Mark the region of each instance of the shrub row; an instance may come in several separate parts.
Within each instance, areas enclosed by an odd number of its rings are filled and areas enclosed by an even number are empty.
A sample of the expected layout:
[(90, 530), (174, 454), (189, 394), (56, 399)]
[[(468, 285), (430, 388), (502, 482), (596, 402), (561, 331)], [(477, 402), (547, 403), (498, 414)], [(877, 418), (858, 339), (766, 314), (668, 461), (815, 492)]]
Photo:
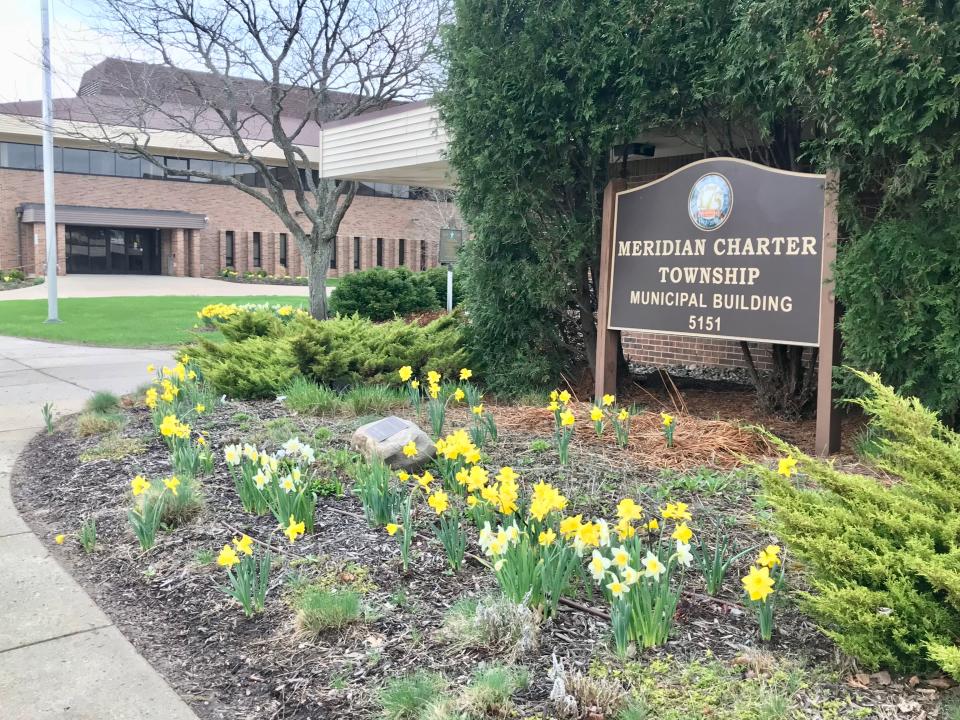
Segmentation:
[(255, 310), (235, 314), (220, 324), (225, 341), (217, 343), (202, 338), (185, 350), (200, 366), (206, 379), (221, 393), (240, 398), (273, 397), (294, 378), (301, 375), (316, 382), (334, 387), (393, 382), (399, 368), (409, 364), (417, 374), (429, 367), (449, 375), (468, 365), (466, 353), (462, 346), (462, 321), (457, 315), (442, 317), (422, 327), (399, 320), (378, 324), (356, 315), (319, 321), (301, 313), (286, 322), (271, 311)]
[[(395, 317), (445, 308), (447, 291), (447, 270), (443, 266), (416, 273), (406, 268), (387, 269), (378, 268), (352, 273), (340, 279), (330, 298), (330, 308), (332, 312), (347, 315), (355, 314), (377, 321), (391, 320)], [(462, 273), (454, 273), (454, 295), (455, 305), (462, 298), (463, 286)]]
[(856, 374), (869, 386), (870, 394), (857, 401), (871, 417), (873, 465), (898, 479), (893, 481), (843, 472), (834, 463), (808, 457), (774, 439), (775, 445), (799, 458), (797, 479), (764, 470), (764, 491), (774, 510), (775, 530), (807, 567), (813, 591), (803, 597), (803, 606), (842, 649), (872, 669), (883, 667), (906, 672), (917, 672), (938, 666), (960, 680), (960, 651), (955, 642), (960, 633), (960, 437), (915, 398), (901, 398), (875, 375)]

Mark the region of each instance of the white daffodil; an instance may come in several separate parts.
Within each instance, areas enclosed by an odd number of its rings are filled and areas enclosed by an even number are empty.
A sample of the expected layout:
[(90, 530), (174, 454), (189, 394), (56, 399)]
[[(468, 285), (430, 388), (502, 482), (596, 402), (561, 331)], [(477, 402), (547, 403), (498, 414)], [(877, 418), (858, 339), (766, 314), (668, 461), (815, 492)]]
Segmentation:
[(595, 522), (599, 529), (599, 547), (607, 547), (610, 543), (610, 530), (607, 521), (603, 519), (599, 519)]
[(287, 493), (291, 492), (295, 490), (295, 485), (293, 479), (290, 475), (286, 475), (282, 480), (280, 484), (281, 488)]
[(291, 455), (300, 452), (301, 445), (299, 438), (295, 437), (291, 438), (282, 444), (282, 448), (286, 455)]
[(483, 527), (480, 531), (479, 536), (479, 543), (482, 550), (486, 553), (489, 551), (490, 544), (494, 539), (494, 535), (489, 522), (485, 522)]
[(224, 457), (225, 461), (228, 465), (235, 466), (239, 464), (241, 459), (241, 448), (237, 445), (229, 445), (224, 447)]
[(605, 558), (598, 550), (594, 550), (589, 565), (590, 572), (595, 581), (599, 583), (604, 578), (611, 563), (609, 559)]
[(630, 561), (630, 553), (625, 547), (620, 546), (618, 547), (612, 548), (612, 561), (617, 567), (622, 569), (628, 566)]
[(684, 543), (678, 540), (676, 543), (676, 558), (678, 563), (684, 567), (688, 567), (692, 564), (693, 558), (690, 548), (690, 544)]
[(647, 554), (643, 560), (644, 572), (644, 576), (658, 580), (663, 573), (666, 572), (666, 568), (660, 561), (658, 557), (648, 550)]
[(622, 571), (622, 578), (624, 583), (628, 585), (633, 585), (639, 580), (640, 574), (633, 568), (627, 565)]

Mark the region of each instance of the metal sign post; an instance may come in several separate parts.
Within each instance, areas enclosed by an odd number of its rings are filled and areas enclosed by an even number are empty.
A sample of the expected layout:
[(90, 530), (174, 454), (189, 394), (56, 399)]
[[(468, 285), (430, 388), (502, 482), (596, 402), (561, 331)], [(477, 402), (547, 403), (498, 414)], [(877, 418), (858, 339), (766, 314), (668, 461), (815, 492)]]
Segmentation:
[(447, 312), (453, 312), (453, 268), (463, 244), (463, 231), (456, 228), (444, 228), (440, 230), (439, 262), (447, 267)]
[(52, 125), (52, 67), (51, 63), (48, 0), (41, 0), (42, 58), (42, 110), (43, 132), (42, 142), (44, 197), (45, 211), (46, 269), (48, 296), (48, 314), (47, 323), (58, 323), (57, 270), (58, 259), (54, 185), (54, 155)]
[(832, 366), (837, 360), (836, 331), (830, 274), (836, 251), (836, 174), (820, 175), (784, 171), (733, 158), (713, 158), (692, 163), (650, 183), (626, 191), (621, 181), (611, 181), (604, 193), (596, 361), (595, 398), (616, 391), (616, 331), (644, 332), (820, 347), (816, 448), (822, 455), (839, 450), (839, 426), (832, 395)]

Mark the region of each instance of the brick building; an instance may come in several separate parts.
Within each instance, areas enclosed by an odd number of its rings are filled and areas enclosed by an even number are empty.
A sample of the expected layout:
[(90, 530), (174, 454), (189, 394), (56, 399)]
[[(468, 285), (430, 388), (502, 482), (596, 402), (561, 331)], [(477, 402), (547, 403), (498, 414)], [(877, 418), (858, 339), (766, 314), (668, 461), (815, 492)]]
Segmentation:
[[(263, 270), (271, 275), (306, 275), (299, 249), (280, 220), (262, 202), (227, 184), (171, 175), (144, 158), (111, 150), (66, 131), (55, 133), (58, 273), (130, 273), (211, 276), (227, 266), (240, 272)], [(453, 204), (441, 203), (420, 186), (359, 180), (359, 191), (341, 224), (329, 273), (333, 277), (376, 266), (424, 269), (437, 265), (439, 229), (457, 217)], [(0, 104), (0, 267), (40, 274), (46, 271), (41, 139), (38, 122), (40, 102)], [(245, 183), (264, 186), (252, 167), (191, 144), (158, 122), (159, 149), (152, 150), (171, 168), (192, 169), (241, 177)], [(78, 97), (54, 101), (55, 123), (89, 119), (91, 94), (122, 103), (122, 91), (111, 94), (111, 75), (158, 68), (108, 60), (85, 73)], [(306, 150), (317, 151), (321, 139), (318, 131), (305, 135)], [(298, 208), (292, 189), (286, 191), (289, 208)], [(277, 156), (276, 173), (287, 173), (286, 164)], [(274, 166), (268, 150), (265, 162)], [(372, 122), (380, 114), (369, 113)]]

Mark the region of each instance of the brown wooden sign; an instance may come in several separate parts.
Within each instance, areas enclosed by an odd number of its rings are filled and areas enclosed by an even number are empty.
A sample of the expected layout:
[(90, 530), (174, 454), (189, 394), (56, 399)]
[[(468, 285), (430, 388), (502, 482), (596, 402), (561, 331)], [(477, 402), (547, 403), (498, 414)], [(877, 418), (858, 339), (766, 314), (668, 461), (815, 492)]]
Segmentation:
[[(716, 158), (695, 162), (651, 183), (627, 190), (620, 182), (610, 183), (605, 194), (597, 358), (597, 397), (615, 388), (616, 330), (623, 330), (815, 346), (820, 346), (820, 386), (829, 388), (834, 346), (834, 306), (829, 278), (836, 251), (835, 177), (782, 171), (738, 159)], [(832, 396), (822, 408), (818, 397), (818, 451), (832, 451), (839, 445), (831, 410)]]

